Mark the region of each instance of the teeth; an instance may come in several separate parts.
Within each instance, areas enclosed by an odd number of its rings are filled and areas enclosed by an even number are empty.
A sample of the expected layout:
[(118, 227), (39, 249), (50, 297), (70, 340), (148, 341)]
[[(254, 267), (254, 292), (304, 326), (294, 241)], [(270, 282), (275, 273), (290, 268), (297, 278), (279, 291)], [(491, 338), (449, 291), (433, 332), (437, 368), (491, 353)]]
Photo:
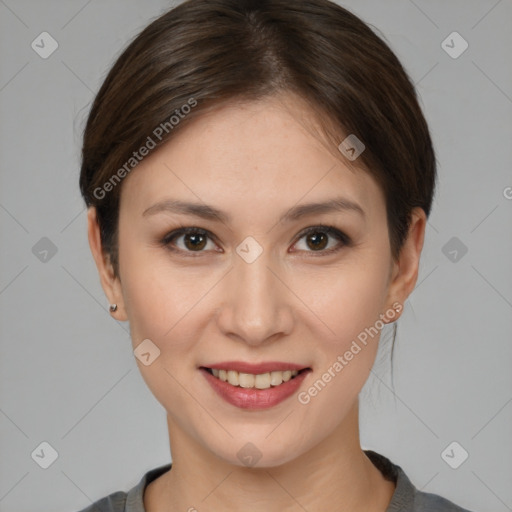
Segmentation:
[(239, 384), (239, 377), (238, 372), (230, 370), (231, 371), (227, 371), (227, 380), (230, 384), (234, 386), (238, 386)]
[(274, 386), (280, 385), (283, 381), (283, 372), (279, 371), (274, 371), (270, 373), (270, 383), (273, 387)]
[(251, 374), (243, 373), (239, 373), (238, 376), (239, 386), (245, 388), (251, 388), (255, 387), (255, 375)]
[(247, 373), (243, 373), (232, 370), (216, 369), (212, 369), (213, 375), (223, 381), (235, 386), (246, 388), (267, 389), (273, 386), (277, 386), (288, 381), (299, 373), (297, 370), (275, 371), (256, 375)]

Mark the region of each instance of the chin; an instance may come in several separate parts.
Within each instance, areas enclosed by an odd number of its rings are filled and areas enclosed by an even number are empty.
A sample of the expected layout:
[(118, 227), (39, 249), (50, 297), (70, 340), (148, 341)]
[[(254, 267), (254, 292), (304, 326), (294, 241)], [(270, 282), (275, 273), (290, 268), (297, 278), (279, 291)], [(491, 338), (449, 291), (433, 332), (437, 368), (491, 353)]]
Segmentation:
[[(274, 439), (269, 439), (268, 434), (269, 430), (265, 428), (264, 432), (260, 430), (253, 436), (248, 435), (232, 438), (223, 444), (221, 451), (219, 443), (215, 442), (209, 447), (213, 454), (232, 466), (260, 469), (277, 467), (291, 462), (304, 452), (304, 446), (296, 442), (291, 442), (290, 436), (278, 436)], [(289, 442), (283, 442), (285, 438)]]

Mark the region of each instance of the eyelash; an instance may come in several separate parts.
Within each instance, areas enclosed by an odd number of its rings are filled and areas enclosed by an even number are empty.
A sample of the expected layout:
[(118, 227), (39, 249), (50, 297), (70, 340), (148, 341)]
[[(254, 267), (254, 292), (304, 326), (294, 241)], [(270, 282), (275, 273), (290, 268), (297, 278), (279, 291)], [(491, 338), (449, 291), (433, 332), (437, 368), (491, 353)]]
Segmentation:
[[(339, 251), (344, 247), (351, 245), (351, 240), (346, 234), (331, 226), (323, 225), (317, 225), (308, 228), (301, 232), (296, 243), (304, 237), (312, 233), (325, 233), (338, 239), (340, 244), (333, 248), (325, 250), (313, 251), (304, 251), (311, 252), (313, 257), (329, 255)], [(215, 242), (215, 236), (209, 231), (201, 228), (191, 227), (183, 227), (167, 234), (161, 241), (161, 245), (174, 252), (178, 252), (183, 254), (187, 257), (198, 257), (206, 251), (191, 251), (179, 249), (171, 245), (171, 242), (182, 235), (191, 234), (196, 234), (206, 236)]]

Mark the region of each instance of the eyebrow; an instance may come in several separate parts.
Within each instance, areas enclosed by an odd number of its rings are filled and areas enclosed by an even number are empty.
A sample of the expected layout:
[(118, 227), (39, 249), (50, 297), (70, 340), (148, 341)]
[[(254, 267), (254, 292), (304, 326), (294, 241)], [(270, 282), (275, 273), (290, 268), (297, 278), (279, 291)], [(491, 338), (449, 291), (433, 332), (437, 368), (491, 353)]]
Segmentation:
[[(171, 213), (192, 215), (207, 220), (218, 221), (224, 223), (228, 223), (232, 220), (230, 215), (212, 206), (205, 204), (187, 202), (170, 199), (166, 199), (155, 204), (144, 211), (142, 215), (145, 216), (153, 215), (164, 212)], [(342, 197), (337, 197), (327, 201), (316, 203), (308, 203), (295, 206), (291, 208), (280, 217), (279, 221), (284, 223), (294, 221), (309, 215), (344, 211), (351, 212), (355, 212), (365, 218), (365, 212), (360, 205), (352, 201)]]

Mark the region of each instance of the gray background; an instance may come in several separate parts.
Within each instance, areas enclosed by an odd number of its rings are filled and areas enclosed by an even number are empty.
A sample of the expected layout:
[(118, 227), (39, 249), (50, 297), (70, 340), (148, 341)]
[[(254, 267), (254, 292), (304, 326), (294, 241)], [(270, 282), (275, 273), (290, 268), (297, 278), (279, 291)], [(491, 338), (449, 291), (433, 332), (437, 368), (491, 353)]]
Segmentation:
[[(170, 461), (164, 410), (146, 387), (138, 371), (129, 338), (128, 325), (111, 319), (87, 242), (85, 210), (78, 189), (80, 137), (90, 103), (115, 56), (139, 30), (171, 5), (168, 1), (0, 0), (0, 228), (0, 328), (1, 338), (0, 379), (0, 512), (74, 511), (113, 491), (133, 487), (147, 470)], [(442, 495), (474, 511), (512, 511), (512, 343), (512, 229), (512, 172), (512, 70), (510, 65), (512, 1), (424, 0), (340, 1), (382, 32), (415, 81), (436, 147), (440, 173), (439, 188), (428, 228), (418, 283), (399, 322), (394, 369), (394, 393), (390, 381), (389, 336), (383, 337), (374, 373), (362, 392), (361, 433), (363, 447), (375, 449), (403, 467), (417, 488)], [(60, 46), (49, 58), (43, 60), (30, 45), (42, 31), (48, 31)], [(451, 58), (440, 45), (451, 32), (458, 31), (470, 46), (459, 58)], [(449, 467), (440, 454), (454, 440), (470, 454), (458, 470)], [(58, 452), (58, 459), (44, 470), (30, 456), (45, 440)], [(453, 236), (469, 250), (462, 258), (459, 248), (455, 262), (452, 245), (445, 246)], [(58, 248), (55, 255), (38, 253), (47, 243), (45, 236)]]

